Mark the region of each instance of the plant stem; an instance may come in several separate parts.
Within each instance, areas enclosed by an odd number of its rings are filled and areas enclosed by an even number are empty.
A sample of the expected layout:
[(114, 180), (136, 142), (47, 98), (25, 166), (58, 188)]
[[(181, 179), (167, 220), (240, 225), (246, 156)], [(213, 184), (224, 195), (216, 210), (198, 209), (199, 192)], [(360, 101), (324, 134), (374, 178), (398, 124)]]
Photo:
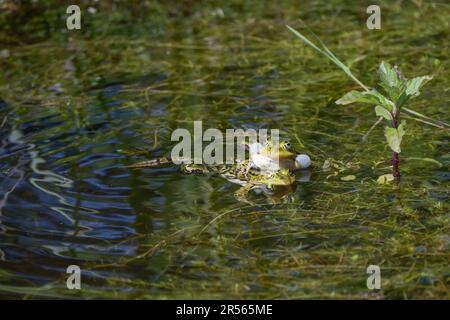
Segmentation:
[(400, 176), (399, 163), (400, 165), (399, 153), (395, 152), (393, 154), (392, 164), (393, 166), (393, 176), (395, 177), (397, 184), (400, 184), (401, 174)]
[[(401, 175), (400, 174), (400, 160), (399, 153), (398, 153), (394, 151), (393, 154), (392, 163), (392, 167), (393, 175), (395, 178), (398, 186), (400, 186)], [(395, 129), (399, 128), (398, 127), (398, 124), (399, 112), (397, 111), (393, 118), (392, 124)]]

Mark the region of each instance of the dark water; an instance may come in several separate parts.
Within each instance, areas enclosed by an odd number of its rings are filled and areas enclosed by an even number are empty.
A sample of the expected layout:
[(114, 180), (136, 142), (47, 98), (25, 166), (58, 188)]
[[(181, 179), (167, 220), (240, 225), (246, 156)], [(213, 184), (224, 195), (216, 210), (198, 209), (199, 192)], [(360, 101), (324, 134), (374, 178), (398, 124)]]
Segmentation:
[[(64, 78), (71, 49), (62, 49), (45, 78), (40, 72), (42, 62), (26, 62), (22, 59), (41, 59), (54, 45), (14, 47), (6, 66), (20, 75), (10, 75), (19, 89), (2, 90), (0, 142), (0, 295), (4, 297), (169, 298), (441, 298), (447, 295), (449, 265), (448, 204), (448, 132), (406, 117), (409, 129), (402, 155), (403, 184), (400, 194), (393, 185), (383, 186), (375, 182), (380, 175), (390, 173), (390, 152), (384, 141), (381, 125), (372, 132), (365, 144), (360, 140), (376, 119), (372, 110), (365, 106), (341, 107), (332, 102), (354, 86), (340, 71), (285, 32), (284, 21), (264, 37), (268, 21), (278, 21), (265, 15), (254, 36), (245, 22), (240, 36), (233, 36), (238, 27), (220, 23), (204, 34), (153, 43), (138, 43), (140, 39), (117, 44), (120, 53), (115, 52), (114, 44), (97, 44), (76, 38), (71, 45), (78, 47), (70, 80)], [(299, 183), (288, 202), (251, 192), (252, 205), (237, 201), (233, 193), (240, 187), (213, 175), (186, 175), (171, 166), (138, 170), (129, 169), (127, 165), (171, 153), (170, 133), (177, 128), (191, 129), (193, 120), (203, 120), (204, 128), (280, 129), (283, 136), (291, 139), (297, 149), (309, 154), (313, 161), (309, 181)], [(327, 32), (327, 22), (310, 22), (322, 38), (346, 60), (363, 55), (355, 70), (367, 84), (376, 81), (375, 67), (382, 58), (399, 64), (411, 75), (433, 74), (435, 78), (410, 107), (448, 123), (448, 57), (441, 52), (448, 47), (448, 31), (444, 22), (430, 26), (413, 24), (417, 32), (402, 36), (403, 45), (383, 42), (386, 50), (372, 48), (384, 39), (398, 36), (396, 30), (417, 13), (442, 21), (445, 12), (426, 6), (422, 8), (409, 7), (388, 12), (398, 14), (384, 34), (375, 37), (367, 30), (347, 32), (345, 26), (354, 24), (352, 13), (343, 13), (343, 21), (337, 35)], [(366, 269), (369, 264), (381, 265), (383, 290), (372, 293), (366, 286)], [(66, 289), (66, 267), (77, 264), (82, 269), (82, 290)], [(32, 90), (26, 86), (28, 76), (18, 62), (35, 69), (36, 81)], [(49, 84), (59, 83), (65, 91), (57, 93)], [(436, 35), (422, 44), (423, 32)], [(104, 59), (103, 65), (96, 64), (100, 56)], [(323, 165), (330, 158), (332, 168)]]

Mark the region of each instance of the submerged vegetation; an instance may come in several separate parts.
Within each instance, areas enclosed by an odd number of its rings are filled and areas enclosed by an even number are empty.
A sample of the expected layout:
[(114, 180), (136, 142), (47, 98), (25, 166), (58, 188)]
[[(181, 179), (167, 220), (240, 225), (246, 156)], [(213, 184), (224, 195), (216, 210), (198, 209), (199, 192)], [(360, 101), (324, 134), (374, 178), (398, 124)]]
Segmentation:
[[(446, 4), (423, 1), (390, 1), (381, 3), (383, 30), (368, 30), (365, 26), (367, 3), (319, 0), (270, 2), (254, 1), (81, 1), (82, 30), (68, 32), (65, 28), (66, 1), (2, 1), (0, 24), (0, 296), (22, 298), (53, 297), (108, 298), (233, 298), (446, 299), (449, 291), (449, 178), (448, 121), (450, 7)], [(239, 186), (214, 176), (181, 174), (176, 168), (129, 169), (130, 164), (167, 155), (171, 149), (170, 133), (181, 126), (189, 129), (193, 120), (203, 120), (204, 128), (280, 128), (282, 137), (289, 137), (295, 148), (311, 156), (313, 164), (308, 182), (299, 182), (289, 203), (271, 203), (263, 194), (250, 194), (251, 206), (234, 199)], [(300, 17), (344, 64), (368, 84), (378, 83), (377, 69), (381, 61), (400, 64), (401, 69), (419, 75), (434, 75), (419, 97), (402, 106), (401, 120), (408, 121), (401, 145), (402, 189), (394, 194), (394, 185), (376, 183), (393, 170), (386, 156), (391, 147), (381, 138), (386, 132), (379, 126), (373, 126), (373, 111), (356, 102), (352, 108), (337, 108), (334, 101), (350, 90), (367, 97), (359, 83), (350, 88), (345, 73), (293, 38), (284, 25), (296, 27)], [(83, 269), (82, 291), (66, 289), (66, 268), (74, 263)], [(374, 264), (381, 267), (381, 290), (367, 290), (367, 266)], [(396, 77), (386, 62), (382, 67), (387, 76)], [(385, 98), (396, 100), (386, 91)]]

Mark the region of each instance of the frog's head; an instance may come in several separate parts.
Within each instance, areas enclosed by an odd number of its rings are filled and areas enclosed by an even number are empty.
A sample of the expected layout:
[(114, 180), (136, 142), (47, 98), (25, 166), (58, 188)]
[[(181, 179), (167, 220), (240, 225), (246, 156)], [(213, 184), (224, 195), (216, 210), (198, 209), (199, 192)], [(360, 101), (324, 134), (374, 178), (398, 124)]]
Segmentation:
[(270, 139), (268, 139), (263, 147), (260, 152), (261, 155), (268, 156), (272, 158), (279, 157), (279, 161), (286, 160), (291, 160), (295, 158), (296, 154), (290, 142), (286, 140), (281, 140), (280, 142), (276, 143)]
[(273, 186), (284, 186), (293, 184), (295, 181), (295, 176), (290, 170), (286, 169), (280, 169), (279, 171), (273, 172), (262, 176), (259, 182), (264, 184), (270, 187)]

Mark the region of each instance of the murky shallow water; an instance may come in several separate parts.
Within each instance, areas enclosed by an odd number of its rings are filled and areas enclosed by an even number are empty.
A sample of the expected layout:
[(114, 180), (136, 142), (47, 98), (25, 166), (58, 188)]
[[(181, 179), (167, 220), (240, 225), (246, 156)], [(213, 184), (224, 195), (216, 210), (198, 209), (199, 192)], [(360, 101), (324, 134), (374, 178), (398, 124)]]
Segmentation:
[[(257, 25), (256, 35), (248, 34), (254, 22), (244, 20), (240, 36), (232, 37), (235, 26), (221, 24), (203, 34), (158, 43), (124, 42), (115, 46), (76, 39), (57, 54), (43, 86), (15, 98), (3, 91), (4, 100), (0, 105), (0, 119), (4, 119), (0, 132), (0, 290), (3, 297), (195, 298), (433, 298), (446, 297), (449, 271), (448, 198), (448, 133), (407, 118), (409, 132), (402, 155), (403, 186), (399, 195), (392, 186), (381, 186), (376, 183), (377, 176), (390, 172), (388, 148), (384, 144), (381, 127), (374, 130), (365, 144), (360, 141), (375, 120), (373, 111), (364, 106), (342, 107), (332, 103), (353, 85), (331, 65), (300, 44), (284, 30), (284, 23), (263, 37), (269, 17)], [(299, 149), (311, 155), (313, 162), (309, 181), (298, 184), (287, 204), (252, 192), (253, 206), (237, 201), (234, 196), (238, 186), (215, 176), (182, 174), (174, 167), (131, 170), (127, 165), (143, 160), (169, 154), (171, 148), (170, 133), (179, 127), (191, 129), (193, 120), (203, 120), (204, 128), (278, 128)], [(435, 73), (435, 79), (410, 107), (447, 122), (448, 101), (442, 93), (448, 93), (447, 58), (442, 52), (446, 24), (437, 24), (425, 46), (426, 54), (420, 52), (422, 35), (411, 35), (402, 39), (404, 46), (387, 43), (384, 50), (371, 51), (375, 45), (365, 39), (375, 36), (365, 30), (351, 34), (340, 32), (341, 43), (326, 29), (328, 22), (309, 21), (326, 42), (332, 44), (341, 57), (349, 59), (364, 55), (355, 68), (372, 72), (382, 58), (401, 63), (407, 74)], [(5, 66), (21, 70), (16, 61), (42, 57), (56, 49), (51, 45), (15, 48)], [(383, 289), (372, 293), (366, 286), (366, 269), (369, 264), (381, 265)], [(66, 289), (66, 267), (78, 264), (82, 270), (82, 291)], [(400, 11), (395, 24), (398, 28), (418, 10)], [(74, 50), (79, 53), (72, 61), (76, 71), (68, 71), (67, 62)], [(57, 95), (46, 82), (61, 84), (64, 92)], [(429, 8), (422, 13), (440, 18), (443, 13)], [(376, 74), (360, 76), (366, 83), (373, 83)], [(352, 21), (344, 11), (342, 31)], [(334, 159), (336, 167), (322, 168), (328, 158)], [(342, 181), (347, 175), (354, 175), (356, 180)], [(394, 37), (398, 29), (389, 30), (387, 35)], [(228, 30), (223, 38), (216, 34), (221, 30)], [(30, 63), (39, 76), (38, 63)], [(97, 66), (98, 57), (107, 61)], [(413, 25), (418, 29), (429, 30), (422, 25)], [(70, 81), (62, 76), (71, 72)]]

